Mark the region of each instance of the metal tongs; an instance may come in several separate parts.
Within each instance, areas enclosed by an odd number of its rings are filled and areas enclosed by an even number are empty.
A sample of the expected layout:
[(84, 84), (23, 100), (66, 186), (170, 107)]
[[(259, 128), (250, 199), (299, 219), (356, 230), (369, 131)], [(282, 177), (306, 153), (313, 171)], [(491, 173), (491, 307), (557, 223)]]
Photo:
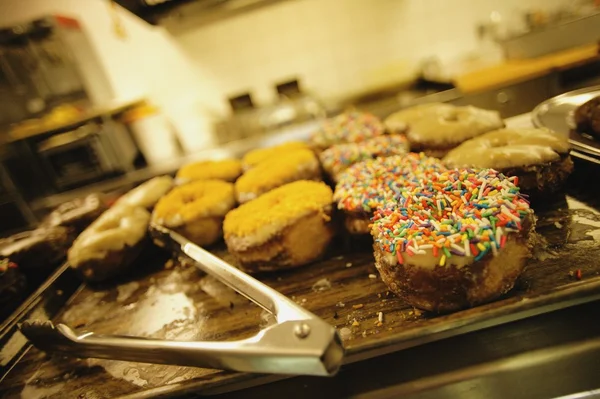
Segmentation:
[(54, 325), (49, 321), (25, 321), (20, 327), (23, 334), (37, 347), (42, 350), (63, 352), (79, 357), (84, 357), (201, 367), (259, 373), (296, 374), (326, 376), (335, 374), (340, 367), (344, 354), (343, 346), (335, 328), (271, 288), (189, 241), (178, 233), (157, 225), (151, 225), (152, 236), (159, 245), (166, 246), (190, 258), (203, 271), (219, 280), (275, 316), (277, 323), (262, 330), (251, 338), (236, 341), (216, 342), (190, 341), (176, 341), (129, 336), (101, 335), (90, 332), (79, 334), (65, 324)]

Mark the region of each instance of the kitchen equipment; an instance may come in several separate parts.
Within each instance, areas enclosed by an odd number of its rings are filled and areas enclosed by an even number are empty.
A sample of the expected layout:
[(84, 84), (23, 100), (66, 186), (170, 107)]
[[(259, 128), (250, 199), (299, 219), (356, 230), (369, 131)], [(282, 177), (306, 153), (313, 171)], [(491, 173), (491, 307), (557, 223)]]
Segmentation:
[(193, 342), (171, 341), (132, 337), (99, 335), (89, 332), (78, 335), (70, 328), (63, 324), (54, 325), (50, 322), (35, 321), (22, 323), (21, 332), (36, 346), (44, 350), (65, 352), (78, 356), (203, 367), (262, 373), (319, 375), (323, 376), (335, 374), (341, 364), (344, 353), (340, 339), (335, 328), (269, 287), (249, 276), (174, 232), (160, 226), (151, 226), (153, 236), (163, 245), (172, 247), (175, 251), (188, 257), (202, 270), (226, 284), (276, 317), (278, 324), (265, 328), (253, 337), (238, 341), (218, 342)]
[(121, 124), (108, 120), (101, 123), (89, 122), (72, 130), (54, 135), (37, 143), (37, 153), (46, 172), (50, 177), (54, 186), (59, 190), (71, 187), (109, 175), (113, 173), (126, 171), (131, 169), (137, 152), (137, 148), (126, 130)]
[(555, 52), (600, 41), (600, 13), (597, 12), (593, 14), (569, 19), (529, 31), (523, 34), (500, 40), (499, 42), (503, 49), (506, 59), (523, 59), (543, 56)]
[(571, 155), (575, 156), (584, 160), (600, 164), (600, 142), (591, 137), (575, 131), (575, 125), (573, 119), (573, 114), (578, 107), (587, 101), (595, 97), (600, 96), (600, 85), (572, 91), (549, 99), (541, 103), (532, 111), (531, 116), (533, 124), (538, 127), (545, 127), (563, 135), (568, 136), (572, 147)]
[(124, 113), (122, 118), (123, 122), (127, 124), (131, 131), (136, 142), (148, 165), (153, 165), (173, 159), (179, 156), (181, 151), (175, 135), (173, 127), (168, 118), (155, 107), (148, 104), (143, 104)]

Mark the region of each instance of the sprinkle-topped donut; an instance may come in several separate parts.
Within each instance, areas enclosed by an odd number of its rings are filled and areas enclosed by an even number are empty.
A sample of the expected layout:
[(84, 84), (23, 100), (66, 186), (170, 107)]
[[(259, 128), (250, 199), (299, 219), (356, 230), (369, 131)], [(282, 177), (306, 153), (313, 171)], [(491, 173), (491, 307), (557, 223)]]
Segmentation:
[[(492, 169), (457, 169), (438, 173), (430, 173), (402, 188), (395, 198), (375, 212), (371, 233), (374, 237), (377, 263), (383, 279), (393, 290), (408, 299), (413, 305), (430, 310), (450, 310), (483, 302), (501, 294), (511, 288), (523, 268), (528, 255), (527, 236), (532, 225), (532, 211), (527, 200), (519, 191), (517, 177), (508, 177)], [(502, 251), (504, 255), (499, 262), (495, 257)], [(453, 285), (443, 286), (453, 280)]]
[(421, 175), (435, 171), (445, 171), (446, 169), (439, 159), (428, 157), (423, 154), (409, 153), (408, 154), (363, 161), (351, 166), (341, 175), (338, 183), (335, 188), (334, 199), (338, 204), (338, 208), (350, 212), (373, 212), (376, 208), (385, 204), (386, 199), (398, 192), (403, 185)]
[(197, 180), (211, 180), (213, 179), (233, 182), (242, 174), (242, 166), (240, 161), (235, 159), (224, 159), (226, 160), (210, 161), (201, 161), (182, 166), (177, 173), (176, 178), (180, 181), (187, 182)]
[(380, 157), (385, 157), (407, 153), (408, 149), (408, 143), (405, 135), (385, 135), (369, 139), (359, 143), (348, 143), (333, 145), (319, 154), (320, 161), (325, 171), (335, 180), (337, 180), (337, 176), (351, 165), (364, 160)]
[(405, 256), (421, 255), (429, 251), (437, 258), (440, 266), (455, 262), (453, 255), (471, 257), (477, 260), (490, 253), (497, 255), (508, 235), (521, 230), (523, 220), (532, 213), (527, 200), (519, 193), (519, 189), (515, 184), (517, 177), (508, 178), (492, 169), (484, 169), (478, 172), (472, 169), (460, 169), (427, 175), (419, 181), (402, 188), (393, 203), (377, 210), (373, 218), (373, 233), (377, 244), (386, 251), (397, 256), (398, 262), (402, 263)]
[(332, 145), (349, 142), (360, 142), (370, 138), (385, 134), (385, 128), (382, 122), (378, 118), (371, 114), (357, 111), (350, 111), (327, 120), (323, 124), (320, 129), (313, 133), (310, 140), (314, 147), (320, 149), (324, 149)]

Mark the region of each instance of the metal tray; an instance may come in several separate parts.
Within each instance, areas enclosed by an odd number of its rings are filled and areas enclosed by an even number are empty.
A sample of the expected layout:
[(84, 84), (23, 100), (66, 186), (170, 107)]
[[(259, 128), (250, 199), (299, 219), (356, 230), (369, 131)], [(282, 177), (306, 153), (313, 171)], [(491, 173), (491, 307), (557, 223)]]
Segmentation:
[[(91, 359), (85, 360), (56, 355), (48, 356), (26, 345), (15, 327), (18, 322), (43, 315), (58, 322), (63, 321), (84, 331), (88, 329), (101, 333), (126, 334), (185, 340), (231, 340), (250, 336), (270, 321), (259, 308), (192, 268), (180, 266), (165, 269), (164, 264), (169, 255), (150, 250), (139, 260), (137, 269), (119, 281), (99, 286), (80, 285), (66, 265), (21, 309), (1, 333), (3, 373), (0, 394), (4, 398), (28, 397), (137, 398), (178, 396), (188, 393), (206, 394), (236, 390), (285, 378), (281, 376), (246, 374), (207, 369)], [(542, 205), (534, 207), (538, 216), (537, 230), (547, 243), (541, 245), (514, 289), (498, 301), (469, 310), (443, 315), (419, 312), (389, 293), (377, 275), (369, 245), (349, 245), (341, 240), (332, 246), (330, 254), (323, 260), (303, 268), (282, 273), (260, 275), (260, 279), (297, 302), (339, 329), (347, 352), (346, 363), (352, 363), (465, 333), (600, 299), (600, 197), (587, 178), (595, 165), (580, 163), (565, 193), (547, 199)], [(227, 260), (232, 260), (223, 247), (212, 251)], [(383, 313), (383, 323), (379, 324), (379, 312)]]
[(575, 126), (573, 118), (574, 111), (581, 105), (587, 101), (595, 97), (600, 96), (600, 86), (594, 86), (565, 93), (547, 100), (538, 105), (532, 112), (531, 116), (533, 123), (536, 127), (545, 127), (564, 135), (568, 137), (573, 149), (572, 155), (590, 162), (600, 163), (597, 157), (600, 157), (600, 142), (589, 136), (575, 131)]

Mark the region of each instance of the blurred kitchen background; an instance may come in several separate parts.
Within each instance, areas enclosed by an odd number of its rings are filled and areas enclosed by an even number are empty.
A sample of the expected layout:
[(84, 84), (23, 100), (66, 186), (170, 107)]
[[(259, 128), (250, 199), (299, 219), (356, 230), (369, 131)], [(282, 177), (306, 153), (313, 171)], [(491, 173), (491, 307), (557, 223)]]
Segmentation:
[(241, 0), (1, 0), (0, 5), (0, 211), (2, 234), (32, 226), (47, 209), (91, 191), (107, 191), (136, 183), (156, 174), (173, 172), (185, 161), (216, 157), (234, 150), (239, 141), (281, 136), (289, 131), (309, 133), (320, 119), (354, 106), (384, 117), (398, 109), (423, 102), (441, 101), (497, 109), (505, 118), (528, 112), (538, 103), (561, 92), (600, 83), (600, 0)]

